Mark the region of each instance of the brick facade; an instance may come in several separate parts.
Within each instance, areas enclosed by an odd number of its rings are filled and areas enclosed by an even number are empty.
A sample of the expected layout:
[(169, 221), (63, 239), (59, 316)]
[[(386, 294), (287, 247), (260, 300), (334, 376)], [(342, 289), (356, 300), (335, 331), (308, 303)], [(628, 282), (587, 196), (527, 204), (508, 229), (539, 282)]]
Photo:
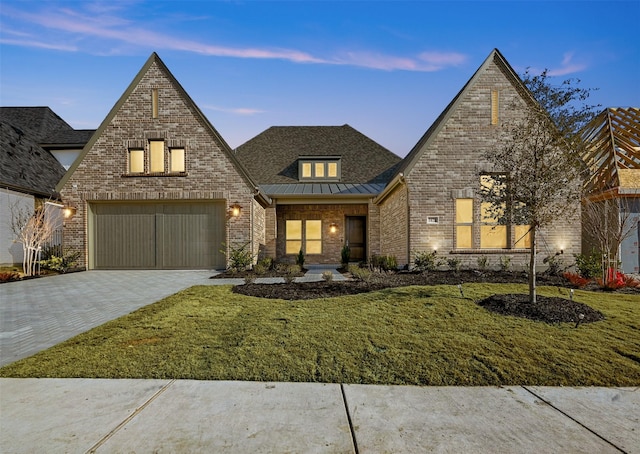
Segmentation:
[[(225, 201), (227, 207), (238, 202), (243, 208), (241, 216), (227, 220), (226, 244), (237, 245), (249, 242), (256, 253), (260, 243), (264, 241), (264, 209), (254, 201), (253, 187), (230, 158), (226, 146), (157, 57), (152, 56), (143, 69), (97, 132), (83, 158), (64, 183), (60, 191), (65, 204), (76, 207), (77, 211), (74, 217), (65, 221), (64, 231), (65, 245), (73, 250), (81, 252), (80, 265), (89, 268), (88, 205), (95, 201), (155, 201), (170, 200)], [(165, 144), (165, 169), (169, 168), (169, 151), (171, 147), (180, 147), (185, 149), (185, 173), (130, 175), (128, 171), (128, 149), (143, 148), (146, 154), (145, 169), (148, 173), (148, 143), (149, 139), (162, 139)], [(152, 113), (152, 90), (158, 91), (158, 116), (154, 119)]]
[[(466, 266), (476, 267), (478, 256), (487, 255), (491, 264), (497, 266), (500, 256), (510, 256), (512, 265), (519, 269), (528, 263), (529, 255), (527, 250), (504, 249), (472, 249), (463, 251), (455, 249), (455, 198), (474, 198), (474, 220), (480, 220), (480, 202), (476, 195), (480, 182), (480, 175), (491, 169), (483, 162), (483, 154), (497, 146), (501, 132), (500, 124), (523, 112), (511, 108), (518, 100), (524, 105), (513, 81), (503, 68), (494, 61), (490, 61), (462, 92), (443, 122), (422, 145), (412, 166), (403, 173), (406, 186), (401, 186), (385, 197), (380, 206), (382, 217), (381, 227), (382, 253), (396, 255), (399, 264), (405, 264), (407, 255), (411, 255), (415, 251), (437, 251), (440, 256), (460, 258)], [(574, 253), (580, 253), (580, 205), (577, 199), (575, 209), (568, 212), (566, 218), (558, 222), (551, 228), (541, 231), (538, 240), (538, 250), (541, 257), (554, 254), (563, 248), (566, 263), (570, 264)], [(491, 124), (492, 91), (498, 92), (498, 117), (501, 121), (496, 125)], [(478, 221), (473, 224), (473, 245), (477, 248), (480, 243), (480, 229)], [(406, 223), (406, 211), (408, 211), (408, 234), (403, 234)]]

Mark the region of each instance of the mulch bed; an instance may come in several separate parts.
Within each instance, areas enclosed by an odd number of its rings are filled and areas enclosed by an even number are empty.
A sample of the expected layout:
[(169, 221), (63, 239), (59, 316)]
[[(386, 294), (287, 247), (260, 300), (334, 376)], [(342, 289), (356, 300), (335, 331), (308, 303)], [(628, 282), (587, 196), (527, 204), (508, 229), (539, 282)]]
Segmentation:
[[(440, 271), (425, 273), (406, 272), (390, 273), (377, 273), (367, 282), (353, 280), (349, 281), (317, 282), (286, 284), (249, 284), (234, 286), (232, 291), (244, 295), (265, 298), (292, 300), (299, 300), (334, 297), (374, 291), (390, 288), (414, 285), (456, 285), (466, 283), (528, 283), (527, 274), (520, 272), (506, 272), (469, 270), (460, 272)], [(604, 314), (584, 304), (557, 297), (547, 297), (538, 295), (536, 304), (530, 305), (527, 294), (508, 294), (506, 295), (494, 295), (476, 303), (486, 309), (504, 315), (511, 315), (548, 323), (578, 323), (580, 313), (584, 316), (580, 323), (588, 323), (604, 320)], [(539, 285), (571, 287), (565, 278), (542, 274), (536, 277)]]

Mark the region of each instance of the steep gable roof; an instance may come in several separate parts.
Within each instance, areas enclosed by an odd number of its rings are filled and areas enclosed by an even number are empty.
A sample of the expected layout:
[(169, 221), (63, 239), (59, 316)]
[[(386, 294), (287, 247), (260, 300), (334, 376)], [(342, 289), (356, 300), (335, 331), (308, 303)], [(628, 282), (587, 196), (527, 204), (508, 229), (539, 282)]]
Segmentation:
[(65, 169), (51, 153), (40, 146), (37, 140), (31, 137), (29, 133), (6, 121), (0, 119), (0, 180), (0, 186), (34, 195), (57, 198), (55, 187), (65, 173)]
[[(85, 157), (112, 122), (118, 113), (153, 65), (157, 65), (166, 75), (171, 83), (179, 93), (181, 97), (193, 110), (210, 132), (216, 139), (224, 152), (238, 172), (252, 189), (257, 187), (253, 182), (249, 175), (236, 158), (230, 147), (205, 116), (160, 58), (157, 53), (153, 52), (119, 99), (110, 111), (84, 148), (67, 173), (57, 186), (59, 192), (76, 170)], [(271, 203), (268, 198), (259, 194), (265, 203)]]
[(520, 78), (503, 56), (498, 49), (494, 49), (463, 87), (456, 95), (449, 104), (419, 140), (402, 162), (396, 169), (391, 180), (379, 198), (379, 200), (385, 197), (389, 192), (402, 177), (410, 172), (413, 167), (419, 160), (431, 141), (435, 139), (442, 127), (446, 124), (466, 93), (471, 89), (480, 77), (490, 65), (495, 64), (502, 69), (517, 91), (521, 93), (524, 98), (531, 102), (535, 102), (533, 97)]
[(595, 193), (618, 188), (624, 193), (624, 188), (640, 190), (640, 108), (607, 108), (594, 118), (583, 130), (582, 137), (587, 143), (587, 150), (584, 156), (584, 160), (590, 170), (590, 176), (586, 184), (589, 191)]
[(353, 128), (346, 124), (342, 126), (274, 126), (261, 133), (236, 149), (236, 155), (256, 181), (261, 185), (283, 185), (299, 183), (298, 172), (298, 158), (303, 157), (314, 157), (331, 156), (340, 157), (341, 167), (341, 176), (340, 183), (355, 184), (371, 183), (375, 184), (386, 183), (401, 158)]

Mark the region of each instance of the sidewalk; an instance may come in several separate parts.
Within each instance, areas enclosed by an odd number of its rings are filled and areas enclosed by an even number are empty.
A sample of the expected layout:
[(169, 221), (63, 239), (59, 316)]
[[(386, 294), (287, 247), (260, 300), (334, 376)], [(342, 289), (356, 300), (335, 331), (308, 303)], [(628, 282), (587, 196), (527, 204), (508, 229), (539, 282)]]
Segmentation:
[(4, 453), (112, 452), (159, 453), (189, 452), (256, 453), (288, 452), (305, 453), (411, 453), (434, 452), (469, 453), (640, 453), (640, 389), (518, 387), (433, 387), (172, 380), (30, 379), (0, 379), (0, 451)]

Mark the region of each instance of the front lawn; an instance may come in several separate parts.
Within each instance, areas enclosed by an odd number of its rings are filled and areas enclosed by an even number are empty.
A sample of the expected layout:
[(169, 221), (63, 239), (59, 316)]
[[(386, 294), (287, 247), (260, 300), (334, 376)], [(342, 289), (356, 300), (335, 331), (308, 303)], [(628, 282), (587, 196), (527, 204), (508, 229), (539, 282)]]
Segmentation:
[[(574, 299), (602, 312), (606, 320), (575, 327), (575, 323), (550, 324), (490, 312), (473, 302), (496, 293), (527, 293), (523, 284), (464, 284), (464, 299), (455, 285), (401, 287), (335, 298), (289, 301), (258, 298), (233, 293), (230, 286), (200, 286), (191, 288), (78, 336), (38, 354), (0, 369), (0, 377), (177, 378), (186, 379), (284, 381), (432, 385), (463, 385), (640, 386), (640, 299), (639, 295), (576, 291)], [(553, 287), (540, 287), (539, 295), (568, 297), (568, 289)]]

